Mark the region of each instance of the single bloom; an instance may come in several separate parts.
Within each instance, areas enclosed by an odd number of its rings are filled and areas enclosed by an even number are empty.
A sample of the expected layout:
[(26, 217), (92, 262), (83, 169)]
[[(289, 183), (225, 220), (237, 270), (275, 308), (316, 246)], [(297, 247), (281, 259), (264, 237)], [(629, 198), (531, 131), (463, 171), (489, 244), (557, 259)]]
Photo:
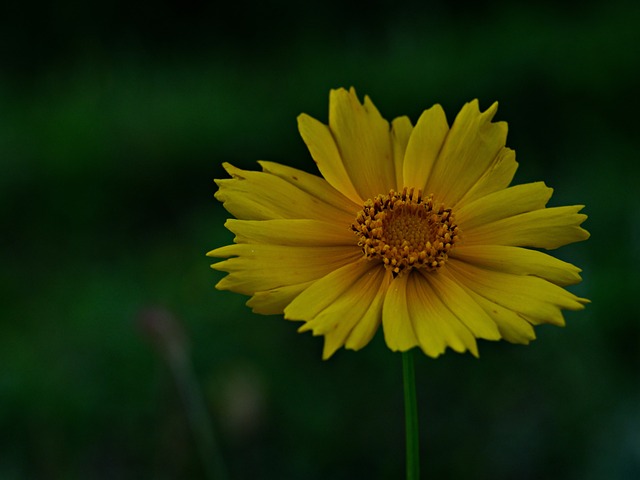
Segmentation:
[(298, 118), (299, 131), (323, 178), (276, 163), (261, 161), (262, 171), (245, 171), (225, 163), (230, 179), (215, 180), (219, 188), (215, 196), (234, 217), (224, 225), (235, 234), (235, 243), (209, 252), (208, 256), (226, 258), (211, 267), (228, 273), (215, 287), (251, 296), (247, 305), (260, 314), (283, 314), (287, 320), (303, 321), (299, 331), (310, 331), (325, 338), (323, 358), (328, 358), (340, 347), (357, 350), (368, 344), (382, 323), (386, 343), (392, 351), (405, 351), (417, 346), (427, 355), (435, 358), (449, 348), (478, 355), (476, 339), (500, 340), (527, 345), (535, 336), (533, 326), (545, 323), (564, 326), (563, 310), (581, 310), (588, 301), (562, 288), (581, 281), (579, 268), (533, 248), (549, 250), (590, 237), (581, 226), (587, 215), (579, 213), (583, 206), (545, 207), (553, 192), (542, 181), (509, 187), (517, 168), (514, 151), (506, 147), (507, 123), (492, 122), (498, 103), (481, 113), (477, 99), (464, 105), (450, 127), (440, 104), (424, 111), (414, 126), (406, 116), (387, 122), (367, 96), (361, 104), (353, 88), (330, 91), (328, 126), (303, 113)]

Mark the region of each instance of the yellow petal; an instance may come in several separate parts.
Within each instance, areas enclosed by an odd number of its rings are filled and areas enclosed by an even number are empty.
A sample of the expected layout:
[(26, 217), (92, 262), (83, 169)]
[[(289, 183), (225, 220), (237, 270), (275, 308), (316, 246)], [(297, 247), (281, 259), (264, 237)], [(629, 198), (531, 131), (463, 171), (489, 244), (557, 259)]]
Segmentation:
[(581, 269), (571, 264), (539, 251), (516, 247), (496, 245), (480, 245), (468, 246), (462, 245), (453, 249), (450, 256), (471, 264), (506, 273), (521, 275), (533, 275), (547, 280), (560, 286), (564, 286), (579, 283), (581, 279), (580, 275)]
[(364, 202), (356, 190), (348, 174), (337, 146), (331, 132), (328, 127), (317, 120), (305, 114), (298, 115), (298, 129), (312, 157), (316, 163), (320, 172), (330, 185), (353, 202), (360, 205)]
[(503, 122), (492, 123), (491, 121), (497, 110), (497, 103), (493, 104), (489, 109), (482, 113), (479, 111), (478, 100), (463, 105), (453, 124), (427, 182), (426, 192), (433, 193), (438, 200), (443, 202), (447, 205), (455, 205), (479, 180), (493, 164), (501, 150), (505, 145), (507, 133), (507, 124)]
[(331, 205), (337, 209), (342, 210), (349, 215), (351, 219), (362, 207), (361, 203), (356, 204), (329, 184), (325, 179), (294, 168), (282, 165), (277, 163), (265, 161), (258, 161), (264, 171), (277, 176), (307, 193), (320, 200)]
[(401, 192), (404, 186), (403, 171), (404, 159), (407, 145), (413, 129), (411, 122), (408, 117), (405, 116), (394, 119), (392, 122), (391, 136), (392, 140), (393, 154), (396, 177), (396, 190)]
[(470, 290), (466, 290), (482, 308), (483, 308), (496, 324), (503, 339), (512, 343), (523, 344), (528, 344), (536, 338), (534, 330), (531, 324), (514, 311), (507, 309), (481, 296)]
[(450, 258), (446, 267), (451, 275), (460, 284), (491, 301), (506, 308), (535, 319), (540, 323), (549, 323), (562, 326), (564, 322), (561, 309), (579, 310), (584, 308), (583, 304), (589, 301), (575, 296), (562, 288), (538, 277), (522, 275), (515, 275), (484, 269)]
[(468, 232), (477, 227), (522, 213), (544, 208), (552, 194), (553, 190), (545, 185), (543, 181), (526, 184), (518, 185), (486, 195), (455, 210), (455, 218), (463, 232)]
[(309, 194), (275, 175), (264, 172), (241, 170), (225, 162), (224, 167), (233, 178), (229, 179), (215, 180), (219, 187), (215, 195), (229, 212), (237, 218), (249, 220), (260, 220), (290, 218), (315, 219), (330, 221), (344, 221), (348, 225), (354, 220), (344, 210), (340, 210), (316, 197)]
[(234, 257), (211, 265), (215, 269), (230, 273), (217, 284), (215, 288), (228, 290), (249, 295), (258, 292), (295, 284), (303, 283), (321, 278), (329, 273), (362, 257), (362, 251), (356, 247), (297, 247), (277, 245), (253, 244), (234, 244), (215, 249), (206, 255), (214, 257)]
[(234, 243), (257, 243), (277, 245), (306, 246), (310, 247), (341, 246), (357, 245), (357, 239), (353, 232), (345, 224), (315, 220), (297, 219), (255, 220), (246, 220), (228, 219), (224, 226), (235, 234)]
[[(381, 317), (381, 303), (377, 298), (386, 273), (384, 268), (372, 268), (358, 278), (346, 289), (340, 292), (338, 297), (315, 317), (302, 326), (299, 331), (305, 331), (312, 330), (314, 335), (325, 335), (323, 358), (327, 359), (339, 348), (345, 344), (347, 338), (355, 327), (362, 321), (375, 321)], [(364, 318), (368, 316), (372, 318)]]
[(410, 273), (408, 282), (409, 313), (421, 348), (425, 354), (435, 358), (444, 352), (447, 347), (461, 353), (468, 349), (474, 356), (478, 357), (477, 345), (475, 339), (469, 329), (463, 325), (460, 321), (443, 302), (423, 276), (417, 273)]
[(320, 278), (293, 300), (284, 311), (285, 319), (311, 321), (340, 297), (355, 282), (373, 269), (379, 268), (378, 264), (365, 260), (362, 256), (362, 252), (358, 249), (358, 257), (338, 268), (333, 269), (324, 276)]
[(463, 231), (465, 245), (502, 245), (519, 246), (552, 249), (589, 238), (589, 233), (580, 226), (588, 216), (578, 213), (584, 206), (567, 206), (542, 209), (524, 213), (485, 224), (469, 231)]
[[(485, 173), (462, 198), (457, 204), (464, 205), (484, 196), (508, 187), (512, 180), (518, 167), (518, 164), (515, 159), (516, 155), (514, 150), (504, 147), (498, 154), (495, 161)], [(451, 205), (452, 209), (457, 205)]]
[[(440, 105), (435, 105), (429, 109), (423, 112), (413, 130), (407, 146), (403, 168), (403, 187), (414, 187), (424, 190), (428, 179), (449, 131), (449, 128), (444, 111)], [(425, 194), (433, 193), (425, 191)]]
[(428, 272), (423, 275), (431, 285), (434, 291), (442, 301), (460, 321), (463, 324), (468, 328), (475, 337), (490, 340), (499, 340), (501, 337), (495, 322), (487, 314), (466, 292), (449, 273), (445, 271), (432, 273)]
[(358, 350), (362, 348), (370, 342), (380, 325), (382, 317), (382, 311), (385, 295), (392, 278), (388, 271), (381, 270), (384, 274), (378, 290), (369, 307), (360, 320), (353, 328), (345, 342), (345, 348), (353, 350)]
[(258, 292), (247, 301), (246, 305), (250, 307), (254, 313), (267, 315), (282, 314), (285, 308), (292, 300), (313, 283), (313, 281), (291, 285)]
[(410, 316), (407, 295), (407, 281), (410, 275), (401, 275), (393, 280), (389, 286), (383, 305), (382, 320), (384, 335), (387, 346), (393, 351), (406, 351), (419, 344)]
[(365, 97), (364, 104), (360, 104), (354, 89), (347, 91), (343, 89), (332, 90), (330, 94), (329, 127), (332, 133), (351, 182), (362, 199), (369, 199), (381, 193), (385, 193), (396, 186), (395, 173), (395, 168), (392, 156), (390, 128), (388, 123), (380, 114), (368, 97)]

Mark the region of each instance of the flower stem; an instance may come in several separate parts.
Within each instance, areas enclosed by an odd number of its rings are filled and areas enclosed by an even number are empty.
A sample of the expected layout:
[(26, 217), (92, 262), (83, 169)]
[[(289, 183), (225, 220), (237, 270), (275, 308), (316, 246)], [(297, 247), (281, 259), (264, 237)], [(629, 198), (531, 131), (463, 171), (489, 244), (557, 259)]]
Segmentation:
[(413, 349), (402, 353), (404, 394), (405, 414), (406, 442), (406, 476), (407, 480), (419, 480), (419, 436), (416, 393), (415, 372), (414, 366)]

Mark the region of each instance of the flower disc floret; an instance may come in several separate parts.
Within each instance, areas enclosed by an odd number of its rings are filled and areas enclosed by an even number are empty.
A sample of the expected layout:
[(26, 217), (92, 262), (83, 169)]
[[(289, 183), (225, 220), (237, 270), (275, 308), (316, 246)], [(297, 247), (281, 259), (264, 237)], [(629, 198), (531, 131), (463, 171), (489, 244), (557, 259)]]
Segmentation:
[(459, 238), (459, 228), (455, 223), (453, 213), (442, 205), (434, 205), (433, 196), (423, 197), (420, 190), (404, 188), (400, 193), (392, 190), (387, 194), (377, 196), (366, 201), (362, 210), (358, 212), (351, 229), (359, 236), (358, 243), (367, 259), (381, 259), (386, 268), (396, 276), (417, 268), (433, 271), (441, 267), (446, 263), (449, 253)]

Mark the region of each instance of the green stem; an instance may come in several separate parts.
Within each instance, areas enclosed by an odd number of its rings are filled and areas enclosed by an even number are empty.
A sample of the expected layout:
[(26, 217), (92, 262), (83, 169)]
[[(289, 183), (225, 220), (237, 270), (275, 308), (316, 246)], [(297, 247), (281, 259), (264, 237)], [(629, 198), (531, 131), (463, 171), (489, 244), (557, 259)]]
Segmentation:
[(419, 480), (419, 437), (416, 390), (413, 349), (402, 353), (405, 414), (406, 442), (406, 476), (407, 480)]

